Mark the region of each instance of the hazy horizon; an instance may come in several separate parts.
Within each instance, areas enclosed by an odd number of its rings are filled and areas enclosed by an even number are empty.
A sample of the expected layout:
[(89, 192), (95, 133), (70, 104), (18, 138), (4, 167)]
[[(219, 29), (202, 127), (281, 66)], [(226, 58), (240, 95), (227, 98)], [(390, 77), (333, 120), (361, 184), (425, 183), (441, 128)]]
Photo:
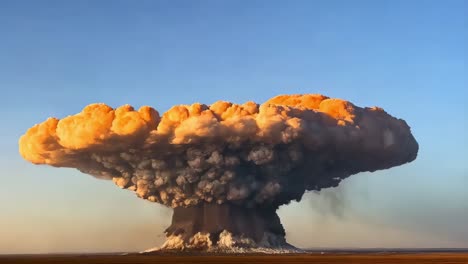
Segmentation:
[(138, 198), (131, 192), (116, 188), (112, 182), (97, 179), (76, 170), (33, 165), (22, 159), (18, 152), (18, 139), (31, 126), (53, 116), (60, 118), (77, 113), (88, 103), (102, 102), (114, 107), (130, 104), (136, 107), (150, 105), (162, 113), (175, 104), (210, 103), (220, 100), (242, 103), (252, 100), (260, 103), (278, 94), (318, 93), (351, 101), (361, 107), (380, 106), (393, 116), (406, 120), (419, 144), (418, 158), (409, 164), (372, 173), (361, 173), (344, 180), (339, 187), (305, 195), (300, 203), (294, 202), (278, 209), (288, 242), (300, 248), (468, 248), (468, 183), (467, 142), (466, 27), (466, 1), (396, 1), (386, 2), (364, 1), (295, 1), (291, 3), (276, 1), (200, 1), (196, 2), (148, 1), (73, 1), (0, 1), (0, 84), (5, 98), (2, 110), (4, 128), (0, 143), (1, 184), (0, 254), (24, 253), (140, 251), (163, 243), (163, 231), (170, 224), (171, 209)]

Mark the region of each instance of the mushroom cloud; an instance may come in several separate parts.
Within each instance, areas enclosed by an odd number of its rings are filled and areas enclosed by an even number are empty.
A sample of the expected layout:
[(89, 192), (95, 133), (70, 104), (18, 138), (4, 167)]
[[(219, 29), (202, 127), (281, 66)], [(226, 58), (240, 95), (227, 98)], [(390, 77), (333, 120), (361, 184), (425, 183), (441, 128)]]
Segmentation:
[(79, 113), (62, 119), (51, 118), (30, 128), (19, 140), (19, 152), (27, 160), (35, 164), (45, 164), (56, 167), (70, 167), (98, 178), (112, 180), (118, 187), (133, 191), (139, 197), (174, 209), (172, 223), (166, 230), (166, 241), (162, 248), (173, 249), (196, 249), (244, 247), (288, 247), (285, 237), (285, 231), (276, 212), (277, 208), (293, 200), (300, 201), (305, 192), (338, 186), (343, 179), (360, 172), (381, 170), (411, 162), (417, 157), (418, 145), (405, 121), (391, 116), (379, 107), (361, 108), (347, 101), (316, 94), (275, 96), (261, 105), (250, 101), (240, 105), (220, 100), (210, 105), (198, 104), (175, 106), (161, 115), (148, 105), (136, 110), (128, 104), (114, 109), (104, 104), (90, 104)]

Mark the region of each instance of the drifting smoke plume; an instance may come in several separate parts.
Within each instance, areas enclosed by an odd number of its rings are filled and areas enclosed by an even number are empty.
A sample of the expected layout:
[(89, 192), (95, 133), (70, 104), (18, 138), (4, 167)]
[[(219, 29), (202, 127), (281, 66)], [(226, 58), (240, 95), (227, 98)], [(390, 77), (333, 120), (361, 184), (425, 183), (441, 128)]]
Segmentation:
[[(193, 239), (200, 228), (174, 227), (176, 215), (198, 214), (193, 212), (187, 212), (182, 208), (196, 208), (216, 214), (222, 211), (230, 218), (234, 211), (250, 214), (236, 208), (269, 208), (267, 215), (273, 213), (272, 217), (276, 219), (276, 208), (293, 200), (300, 200), (305, 191), (337, 186), (342, 179), (359, 172), (385, 169), (412, 161), (417, 157), (418, 145), (404, 120), (394, 118), (378, 107), (360, 108), (349, 102), (320, 95), (285, 95), (275, 97), (260, 105), (250, 101), (242, 105), (219, 101), (211, 105), (198, 104), (174, 106), (161, 117), (155, 109), (145, 106), (136, 111), (129, 104), (115, 109), (103, 104), (94, 104), (86, 106), (81, 113), (58, 120), (53, 117), (31, 128), (19, 139), (20, 154), (31, 163), (73, 168), (102, 179), (111, 179), (120, 187), (134, 191), (138, 197), (176, 208), (172, 225), (168, 230), (168, 236), (186, 233), (182, 238), (186, 241)], [(264, 230), (284, 237), (284, 232), (278, 218), (278, 225)], [(235, 209), (209, 209), (205, 208), (216, 204)], [(245, 234), (243, 228), (233, 228), (238, 235)], [(268, 220), (260, 217), (262, 223)]]

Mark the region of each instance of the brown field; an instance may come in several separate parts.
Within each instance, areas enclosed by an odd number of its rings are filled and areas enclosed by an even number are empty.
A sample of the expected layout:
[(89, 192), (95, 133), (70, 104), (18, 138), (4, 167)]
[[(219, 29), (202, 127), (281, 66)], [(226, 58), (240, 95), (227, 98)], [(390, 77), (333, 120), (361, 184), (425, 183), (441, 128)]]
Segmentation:
[(365, 264), (396, 263), (420, 264), (431, 263), (444, 263), (448, 264), (457, 263), (468, 263), (468, 253), (360, 253), (356, 254), (340, 253), (328, 253), (324, 254), (316, 253), (310, 253), (306, 254), (274, 255), (203, 255), (193, 256), (185, 255), (181, 256), (169, 255), (44, 255), (0, 256), (0, 263), (92, 263), (132, 263), (136, 264), (153, 263), (259, 263), (313, 263), (317, 264), (334, 263), (361, 263)]

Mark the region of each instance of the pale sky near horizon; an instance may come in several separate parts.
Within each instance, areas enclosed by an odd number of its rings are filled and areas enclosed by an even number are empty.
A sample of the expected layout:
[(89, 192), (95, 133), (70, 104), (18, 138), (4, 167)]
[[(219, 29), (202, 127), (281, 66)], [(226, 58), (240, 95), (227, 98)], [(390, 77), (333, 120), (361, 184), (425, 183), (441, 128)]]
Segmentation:
[(319, 93), (348, 100), (359, 106), (382, 106), (389, 114), (406, 120), (420, 146), (418, 157), (414, 162), (388, 170), (351, 176), (337, 188), (305, 195), (303, 201), (282, 207), (279, 213), (287, 232), (288, 242), (300, 247), (468, 247), (468, 178), (467, 107), (468, 89), (466, 79), (468, 5), (465, 1), (248, 1), (42, 1), (0, 0), (0, 87), (3, 99), (1, 112), (3, 128), (0, 140), (0, 179), (0, 253), (99, 252), (140, 250), (159, 245), (163, 240), (162, 232), (170, 222), (171, 210), (140, 199), (131, 192), (117, 188), (112, 182), (99, 180), (71, 169), (31, 165), (18, 154), (18, 138), (31, 126), (53, 116), (61, 118), (79, 112), (88, 103), (103, 102), (113, 107), (128, 104), (135, 106), (150, 105), (163, 112), (175, 104), (210, 103), (220, 99), (241, 103), (252, 100), (260, 103), (278, 94)]

